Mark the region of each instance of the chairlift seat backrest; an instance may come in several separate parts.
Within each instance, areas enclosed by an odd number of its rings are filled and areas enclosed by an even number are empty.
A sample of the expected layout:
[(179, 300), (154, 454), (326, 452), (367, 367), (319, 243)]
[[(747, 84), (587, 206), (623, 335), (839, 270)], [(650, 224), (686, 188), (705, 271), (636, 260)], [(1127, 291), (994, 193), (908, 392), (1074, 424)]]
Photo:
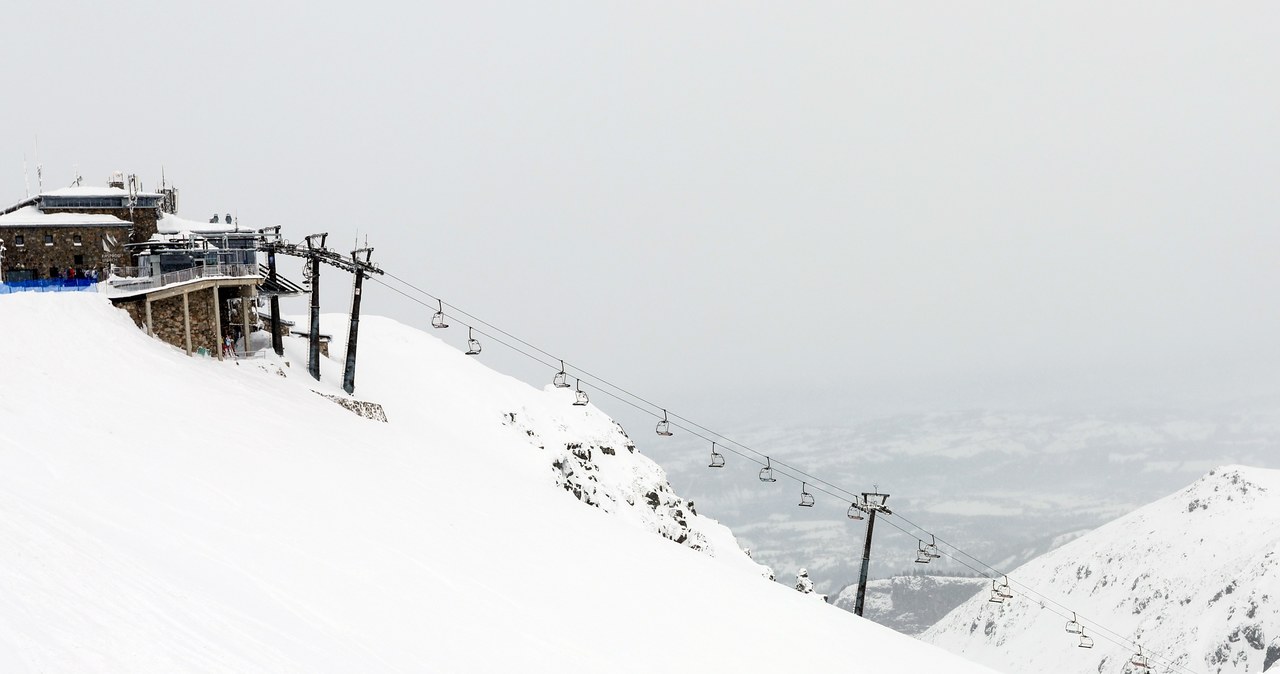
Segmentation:
[(776, 482), (776, 479), (774, 478), (771, 466), (771, 459), (766, 456), (766, 466), (759, 471), (759, 479), (763, 482)]
[(564, 367), (564, 362), (561, 360), (561, 367), (559, 372), (553, 377), (553, 385), (557, 388), (568, 388), (569, 384), (567, 382), (567, 374)]
[(989, 602), (994, 603), (1003, 603), (1007, 597), (1001, 590), (994, 578), (992, 581), (992, 593)]
[(857, 506), (856, 504), (851, 504), (847, 512), (847, 518), (854, 520), (860, 520), (864, 519), (862, 512)]
[(667, 412), (664, 408), (663, 413), (663, 417), (661, 421), (659, 421), (656, 427), (656, 431), (657, 435), (667, 437), (672, 436), (672, 434), (667, 417)]
[(1065, 632), (1072, 634), (1079, 634), (1083, 633), (1083, 628), (1077, 619), (1076, 615), (1073, 611), (1073, 618), (1065, 624)]
[(933, 557), (927, 552), (925, 545), (922, 540), (918, 540), (918, 545), (917, 556), (915, 560), (915, 563), (929, 564)]
[(802, 482), (802, 492), (800, 501), (798, 505), (801, 507), (813, 507), (815, 503), (814, 496), (806, 491), (807, 484)]
[(712, 447), (709, 467), (714, 468), (721, 468), (725, 466), (725, 460), (724, 456), (716, 451), (714, 441)]
[(442, 300), (438, 300), (438, 311), (432, 316), (432, 324), (433, 328), (442, 329), (450, 327), (445, 321), (445, 317), (443, 311)]

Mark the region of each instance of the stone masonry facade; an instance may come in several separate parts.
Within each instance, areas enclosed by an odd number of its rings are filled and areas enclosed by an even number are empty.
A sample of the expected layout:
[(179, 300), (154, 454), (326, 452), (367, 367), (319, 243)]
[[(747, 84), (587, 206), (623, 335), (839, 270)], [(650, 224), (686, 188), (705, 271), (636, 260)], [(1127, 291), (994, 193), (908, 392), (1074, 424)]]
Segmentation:
[[(204, 347), (210, 354), (218, 354), (220, 341), (216, 333), (212, 306), (213, 298), (213, 288), (207, 288), (189, 293), (188, 298), (191, 324), (192, 352)], [(185, 349), (186, 343), (182, 295), (152, 302), (152, 325), (155, 336), (172, 345)], [(145, 299), (139, 298), (134, 300), (117, 302), (117, 306), (125, 310), (141, 329), (146, 330), (146, 316)]]
[(127, 265), (123, 247), (130, 239), (131, 225), (123, 223), (117, 226), (87, 226), (4, 228), (0, 233), (6, 248), (3, 260), (3, 279), (18, 278), (44, 279), (51, 278), (51, 268), (56, 269), (58, 275), (65, 276), (69, 267), (82, 271), (94, 270), (104, 275), (112, 264)]
[[(129, 241), (135, 243), (149, 240), (157, 231), (157, 224), (160, 214), (159, 208), (137, 208), (132, 210), (125, 208), (86, 208), (64, 209), (50, 207), (41, 210), (46, 213), (102, 214), (114, 216), (122, 220), (129, 221), (134, 224)], [(125, 261), (118, 264), (130, 264)]]

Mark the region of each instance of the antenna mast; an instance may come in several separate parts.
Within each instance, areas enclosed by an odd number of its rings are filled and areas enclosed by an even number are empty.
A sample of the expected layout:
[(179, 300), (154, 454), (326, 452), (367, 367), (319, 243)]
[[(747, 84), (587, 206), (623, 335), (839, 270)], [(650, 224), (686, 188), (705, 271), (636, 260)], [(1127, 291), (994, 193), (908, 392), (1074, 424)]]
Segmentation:
[(33, 142), (35, 156), (38, 190), (43, 193), (42, 180), (42, 166), (39, 162), (38, 155), (38, 134)]

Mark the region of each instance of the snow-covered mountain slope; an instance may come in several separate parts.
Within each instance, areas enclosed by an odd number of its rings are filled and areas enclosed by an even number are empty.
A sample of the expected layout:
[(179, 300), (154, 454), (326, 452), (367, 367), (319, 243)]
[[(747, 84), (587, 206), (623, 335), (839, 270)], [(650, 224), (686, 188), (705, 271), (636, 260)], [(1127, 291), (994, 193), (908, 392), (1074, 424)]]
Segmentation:
[[(990, 581), (982, 578), (942, 576), (915, 574), (868, 581), (863, 615), (868, 619), (905, 634), (913, 635), (918, 634), (934, 624), (953, 609), (989, 585)], [(837, 595), (834, 603), (837, 607), (853, 612), (856, 604), (857, 582), (843, 588)]]
[[(1132, 641), (1150, 653), (1158, 671), (1241, 672), (1280, 670), (1280, 471), (1231, 466), (1214, 470), (1185, 489), (1131, 513), (1025, 565), (1010, 574), (1014, 597), (1002, 604), (989, 602), (989, 591), (965, 602), (920, 638), (1007, 672), (1121, 672), (1134, 647), (1111, 642)], [(1077, 612), (1085, 634), (1096, 641), (1093, 649), (1078, 648), (1079, 636), (1065, 632), (1071, 609)]]
[(496, 373), (421, 332), (375, 317), (363, 319), (357, 395), (385, 406), (388, 424), (361, 418), (312, 391), (336, 395), (341, 356), (323, 360), (324, 383), (306, 376), (300, 341), (291, 342), (288, 362), (193, 359), (145, 335), (100, 296), (31, 294), (0, 297), (0, 650), (1, 672), (668, 672), (829, 670), (846, 667), (854, 653), (865, 667), (892, 670), (975, 672), (988, 670), (762, 579), (760, 567), (738, 551), (730, 533), (666, 490), (660, 469), (630, 450), (618, 428), (597, 409), (573, 407), (565, 391), (540, 391)]

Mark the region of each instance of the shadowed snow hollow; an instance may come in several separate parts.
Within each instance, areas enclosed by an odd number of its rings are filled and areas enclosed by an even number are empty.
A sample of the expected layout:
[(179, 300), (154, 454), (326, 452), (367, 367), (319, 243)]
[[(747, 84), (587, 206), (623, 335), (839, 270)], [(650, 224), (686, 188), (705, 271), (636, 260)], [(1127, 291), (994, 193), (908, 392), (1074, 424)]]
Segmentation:
[(0, 669), (6, 672), (769, 672), (846, 669), (850, 662), (881, 671), (978, 672), (986, 669), (760, 578), (763, 570), (739, 550), (729, 532), (671, 492), (660, 469), (639, 454), (616, 425), (595, 408), (574, 408), (563, 390), (540, 391), (491, 371), (422, 332), (372, 316), (362, 321), (358, 398), (383, 405), (388, 423), (364, 419), (312, 391), (339, 396), (340, 361), (324, 359), (322, 383), (306, 376), (300, 340), (292, 341), (285, 359), (226, 362), (189, 357), (139, 332), (125, 315), (96, 295), (18, 295), (0, 296), (0, 349), (5, 355), (0, 402)]

